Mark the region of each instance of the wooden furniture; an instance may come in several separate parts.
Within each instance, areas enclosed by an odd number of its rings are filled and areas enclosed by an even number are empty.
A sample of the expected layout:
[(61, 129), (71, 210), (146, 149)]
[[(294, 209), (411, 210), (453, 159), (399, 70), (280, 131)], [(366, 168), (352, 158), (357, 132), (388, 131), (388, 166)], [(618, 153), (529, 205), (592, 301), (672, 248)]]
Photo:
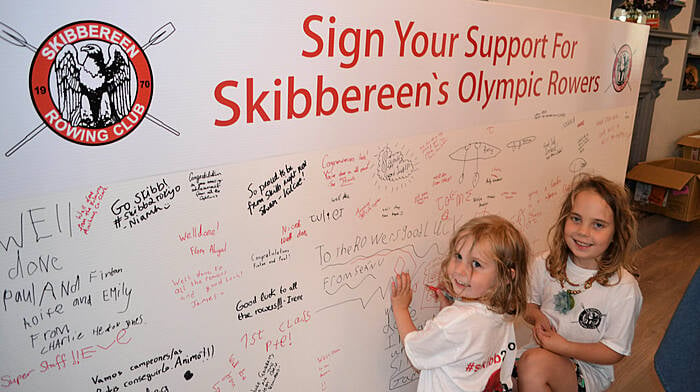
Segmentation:
[[(693, 15), (690, 21), (689, 32), (689, 39), (686, 48), (686, 53), (685, 62), (683, 67), (684, 77), (685, 75), (686, 66), (691, 65), (695, 66), (695, 70), (700, 70), (700, 51), (693, 53), (689, 53), (692, 38), (690, 37), (693, 32), (700, 24), (700, 3), (696, 0), (690, 0), (695, 2)], [(678, 99), (700, 99), (700, 82), (695, 89), (690, 89), (685, 87), (684, 83), (681, 83), (681, 89), (679, 93)]]
[[(656, 98), (659, 96), (659, 91), (670, 79), (663, 77), (662, 70), (668, 63), (668, 59), (664, 55), (664, 49), (672, 44), (672, 40), (687, 40), (689, 35), (686, 31), (682, 33), (671, 31), (670, 20), (676, 16), (685, 5), (672, 4), (667, 10), (660, 12), (659, 23), (659, 28), (650, 30), (638, 101), (627, 169), (628, 171), (638, 163), (646, 160), (651, 126)], [(611, 2), (611, 18), (615, 9), (622, 5), (624, 0), (616, 0)]]

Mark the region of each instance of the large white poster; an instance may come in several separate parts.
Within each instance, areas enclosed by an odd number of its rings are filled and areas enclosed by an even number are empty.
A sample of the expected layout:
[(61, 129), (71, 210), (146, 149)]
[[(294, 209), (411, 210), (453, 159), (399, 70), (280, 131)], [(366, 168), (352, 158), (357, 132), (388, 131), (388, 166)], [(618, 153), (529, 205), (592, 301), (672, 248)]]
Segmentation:
[(6, 186), (0, 187), (0, 288), (2, 292), (0, 389), (11, 391), (64, 390), (97, 391), (373, 391), (414, 390), (418, 376), (402, 352), (387, 296), (393, 274), (408, 270), (417, 282), (412, 311), (418, 325), (438, 311), (423, 286), (436, 280), (437, 264), (455, 227), (476, 215), (495, 213), (514, 221), (539, 251), (572, 175), (583, 170), (623, 181), (647, 38), (645, 27), (581, 16), (479, 2), (361, 1), (357, 2), (261, 1), (252, 3), (207, 1), (188, 4), (126, 2), (107, 6), (92, 2), (0, 4), (0, 49), (3, 91), (0, 169)]

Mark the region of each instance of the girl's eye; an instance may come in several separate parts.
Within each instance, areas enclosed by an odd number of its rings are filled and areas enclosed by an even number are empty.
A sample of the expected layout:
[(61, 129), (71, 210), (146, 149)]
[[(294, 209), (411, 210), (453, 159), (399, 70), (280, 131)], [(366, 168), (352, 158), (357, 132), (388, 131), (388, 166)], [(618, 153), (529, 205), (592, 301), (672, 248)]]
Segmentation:
[(458, 260), (462, 260), (462, 255), (460, 253), (456, 253), (455, 256), (456, 259)]
[(576, 216), (570, 216), (570, 220), (575, 223), (579, 223), (581, 221), (580, 217)]
[(594, 227), (599, 230), (604, 228), (605, 226), (604, 224), (596, 222), (595, 224), (594, 222)]
[(479, 261), (477, 260), (473, 260), (472, 262), (472, 266), (475, 268), (481, 267), (481, 265)]

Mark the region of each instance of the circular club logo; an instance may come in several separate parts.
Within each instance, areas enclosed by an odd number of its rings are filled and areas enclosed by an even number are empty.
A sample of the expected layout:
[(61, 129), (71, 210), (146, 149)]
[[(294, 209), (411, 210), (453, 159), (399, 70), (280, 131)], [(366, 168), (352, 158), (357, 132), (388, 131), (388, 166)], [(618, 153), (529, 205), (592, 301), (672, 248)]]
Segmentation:
[(144, 118), (152, 99), (152, 71), (143, 50), (131, 36), (115, 26), (100, 21), (80, 21), (63, 26), (50, 35), (40, 46), (33, 59), (29, 79), (31, 95), (35, 108), (46, 125), (63, 138), (82, 145), (102, 145), (118, 141), (133, 131)]
[(612, 72), (612, 84), (615, 91), (620, 93), (626, 87), (631, 73), (632, 51), (629, 45), (625, 44), (617, 51)]

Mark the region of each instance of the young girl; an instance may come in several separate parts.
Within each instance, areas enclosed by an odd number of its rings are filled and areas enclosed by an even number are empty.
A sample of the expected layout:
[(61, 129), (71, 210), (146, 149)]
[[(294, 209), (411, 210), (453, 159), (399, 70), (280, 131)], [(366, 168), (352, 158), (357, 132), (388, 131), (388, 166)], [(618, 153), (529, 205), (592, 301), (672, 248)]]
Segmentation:
[(525, 351), (517, 365), (519, 391), (602, 391), (608, 388), (613, 380), (613, 364), (630, 354), (635, 325), (642, 303), (641, 293), (635, 278), (628, 272), (631, 267), (631, 252), (636, 240), (637, 226), (624, 188), (604, 178), (584, 174), (576, 179), (561, 208), (559, 219), (549, 232), (550, 255), (535, 260), (530, 272), (530, 296), (524, 319), (533, 325), (534, 339), (541, 346)]
[[(421, 371), (417, 391), (501, 391), (512, 388), (511, 373), (515, 357), (515, 340), (513, 317), (524, 311), (526, 303), (527, 262), (529, 255), (529, 248), (526, 240), (514, 226), (504, 219), (496, 216), (487, 216), (472, 219), (462, 226), (450, 241), (449, 254), (442, 262), (438, 286), (445, 289), (455, 300), (453, 304), (445, 307), (419, 331), (411, 319), (408, 308), (412, 298), (411, 280), (407, 273), (398, 274), (392, 286), (391, 303), (397, 327), (407, 355), (413, 366)], [(446, 299), (440, 296), (441, 304)]]

